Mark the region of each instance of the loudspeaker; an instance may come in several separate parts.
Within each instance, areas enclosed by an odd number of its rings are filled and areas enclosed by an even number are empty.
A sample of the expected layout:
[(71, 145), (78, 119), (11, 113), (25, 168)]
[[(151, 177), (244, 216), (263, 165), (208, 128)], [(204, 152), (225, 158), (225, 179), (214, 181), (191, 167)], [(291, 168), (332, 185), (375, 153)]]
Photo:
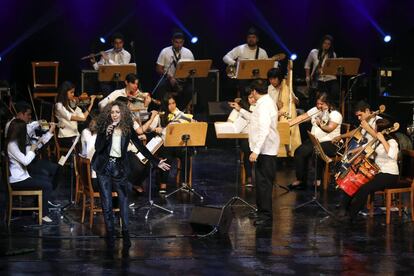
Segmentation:
[(219, 70), (215, 69), (209, 71), (207, 78), (195, 78), (194, 88), (197, 95), (196, 105), (195, 109), (195, 113), (199, 114), (200, 113), (206, 114), (208, 111), (208, 102), (213, 101), (218, 101), (219, 97)]
[(192, 210), (190, 219), (190, 223), (195, 233), (208, 233), (214, 229), (217, 225), (218, 231), (220, 234), (224, 234), (228, 233), (229, 228), (231, 224), (233, 217), (232, 211), (229, 207), (199, 206), (195, 206)]

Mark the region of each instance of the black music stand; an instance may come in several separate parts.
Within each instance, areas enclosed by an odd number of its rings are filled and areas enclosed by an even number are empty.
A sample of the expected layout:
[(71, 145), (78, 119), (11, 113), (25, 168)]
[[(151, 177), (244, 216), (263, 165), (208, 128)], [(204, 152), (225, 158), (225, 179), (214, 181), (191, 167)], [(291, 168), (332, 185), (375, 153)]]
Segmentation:
[(203, 78), (207, 77), (212, 64), (212, 60), (190, 60), (192, 61), (186, 60), (184, 61), (180, 60), (177, 64), (174, 78), (179, 79), (184, 79), (191, 78), (192, 92), (192, 104), (193, 106), (197, 104), (196, 100), (195, 83), (195, 78)]
[[(324, 152), (319, 142), (314, 135), (307, 131), (310, 139), (314, 147), (315, 165), (315, 169), (314, 182), (318, 181), (317, 180), (317, 167), (318, 157), (319, 157), (323, 160), (328, 163), (332, 162), (332, 159), (327, 156)], [(314, 184), (314, 194), (311, 200), (308, 201), (295, 207), (295, 211), (310, 204), (314, 203), (319, 207), (326, 213), (329, 215), (322, 220), (334, 215), (322, 205), (318, 200), (318, 195), (317, 186), (315, 182)]]
[[(352, 76), (357, 75), (361, 61), (359, 58), (327, 58), (321, 70), (321, 75), (337, 75), (339, 78), (339, 102), (342, 108), (342, 102), (341, 96), (342, 92), (342, 84), (343, 76)], [(344, 114), (344, 108), (341, 109), (341, 113)]]
[(166, 132), (166, 136), (164, 146), (167, 147), (185, 147), (185, 173), (184, 177), (185, 179), (181, 187), (170, 193), (165, 196), (165, 199), (172, 195), (180, 191), (185, 191), (190, 192), (198, 196), (202, 202), (203, 196), (196, 192), (195, 189), (188, 185), (188, 176), (187, 172), (188, 168), (188, 146), (204, 146), (206, 138), (208, 124), (204, 122), (195, 122), (193, 123), (171, 124), (167, 126)]

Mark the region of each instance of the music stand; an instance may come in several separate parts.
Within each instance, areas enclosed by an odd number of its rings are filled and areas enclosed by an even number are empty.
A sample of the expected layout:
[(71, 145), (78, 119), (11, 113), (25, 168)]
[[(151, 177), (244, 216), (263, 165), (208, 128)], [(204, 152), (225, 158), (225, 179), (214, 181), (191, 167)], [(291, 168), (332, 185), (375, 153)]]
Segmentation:
[(136, 64), (126, 64), (120, 65), (110, 64), (106, 64), (104, 65), (99, 65), (98, 74), (98, 80), (101, 82), (116, 82), (116, 86), (118, 89), (119, 83), (120, 81), (124, 81), (126, 76), (127, 75), (131, 73), (136, 74)]
[[(339, 78), (339, 102), (342, 107), (341, 99), (342, 87), (342, 82), (343, 76), (352, 76), (357, 75), (361, 61), (359, 58), (327, 58), (323, 66), (321, 71), (321, 75), (337, 75)], [(344, 114), (344, 108), (342, 108), (341, 113)]]
[(241, 60), (237, 63), (236, 74), (236, 79), (242, 80), (243, 79), (249, 80), (250, 79), (267, 79), (267, 74), (270, 69), (274, 67), (275, 60), (273, 59), (256, 59), (254, 60)]
[[(315, 164), (315, 170), (314, 181), (316, 182), (317, 180), (317, 167), (318, 157), (319, 157), (323, 160), (328, 163), (332, 162), (332, 159), (325, 154), (319, 142), (316, 138), (311, 132), (307, 131), (308, 134), (311, 141), (314, 146)], [(325, 208), (318, 200), (318, 197), (317, 186), (315, 182), (314, 185), (314, 194), (311, 200), (308, 201), (295, 207), (295, 210), (299, 209), (308, 205), (312, 203), (314, 203), (319, 207), (326, 213), (328, 214), (328, 217), (333, 215), (330, 211)]]
[(194, 90), (195, 84), (195, 78), (203, 78), (207, 77), (212, 64), (212, 60), (210, 59), (208, 60), (180, 60), (177, 64), (175, 73), (174, 77), (177, 79), (184, 79), (191, 78), (192, 92), (192, 105), (196, 105), (196, 94)]
[(165, 196), (167, 198), (172, 195), (180, 191), (185, 191), (190, 192), (198, 196), (202, 202), (203, 196), (196, 192), (193, 188), (188, 185), (188, 177), (187, 173), (188, 167), (188, 146), (204, 146), (205, 144), (208, 124), (204, 122), (195, 122), (193, 123), (171, 124), (167, 126), (166, 132), (166, 136), (164, 146), (167, 147), (185, 147), (185, 170), (184, 181), (181, 187), (170, 193)]
[(239, 139), (248, 139), (248, 133), (217, 133), (216, 131), (216, 135), (217, 139), (235, 139), (235, 145), (236, 153), (239, 157), (238, 158), (238, 162), (236, 170), (235, 192), (234, 196), (227, 202), (225, 206), (232, 206), (236, 201), (240, 201), (244, 204), (252, 209), (256, 212), (257, 208), (243, 199), (243, 198), (239, 197), (238, 193), (239, 189), (239, 184), (238, 186), (240, 176), (239, 175), (239, 167), (242, 162), (243, 162), (240, 157), (239, 153), (240, 147), (239, 143)]

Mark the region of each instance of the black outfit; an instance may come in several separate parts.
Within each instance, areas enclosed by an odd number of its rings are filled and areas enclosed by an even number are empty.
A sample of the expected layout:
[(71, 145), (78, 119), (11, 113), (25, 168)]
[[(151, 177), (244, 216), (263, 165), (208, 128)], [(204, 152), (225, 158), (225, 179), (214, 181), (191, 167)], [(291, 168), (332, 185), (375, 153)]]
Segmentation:
[(386, 173), (379, 173), (370, 181), (362, 186), (352, 197), (347, 194), (343, 192), (341, 207), (347, 212), (351, 219), (354, 219), (362, 209), (363, 209), (367, 202), (368, 195), (373, 194), (377, 191), (382, 191), (388, 188), (399, 188), (398, 181), (399, 175), (395, 175)]
[(59, 165), (48, 160), (40, 159), (37, 156), (27, 167), (28, 171), (31, 176), (35, 178), (38, 176), (44, 177), (49, 182), (53, 184), (53, 189), (56, 189), (58, 181), (58, 175), (57, 173), (60, 166)]
[[(163, 146), (160, 150), (158, 154), (161, 158), (165, 158), (167, 163), (172, 164), (175, 160), (177, 157), (180, 161), (181, 165), (180, 183), (184, 182), (185, 178), (186, 165), (185, 162), (185, 148), (183, 147), (165, 147)], [(169, 171), (167, 171), (159, 170), (160, 174), (160, 183), (163, 183), (168, 184), (169, 180)], [(188, 162), (190, 162), (191, 151), (192, 150), (188, 149)], [(187, 169), (187, 176), (189, 176), (189, 169)]]
[(159, 162), (159, 160), (155, 158), (141, 142), (131, 125), (129, 134), (122, 134), (121, 143), (121, 158), (114, 158), (110, 156), (110, 153), (112, 145), (112, 135), (106, 135), (106, 133), (98, 132), (95, 144), (95, 153), (92, 159), (92, 168), (96, 171), (99, 183), (102, 206), (104, 218), (106, 226), (107, 234), (110, 240), (113, 239), (114, 233), (114, 224), (112, 206), (112, 197), (111, 193), (113, 189), (118, 193), (119, 202), (123, 227), (124, 239), (127, 232), (128, 234), (128, 201), (127, 197), (128, 183), (128, 177), (131, 171), (127, 150), (129, 142), (132, 141), (139, 151), (151, 162), (157, 166)]
[(250, 153), (251, 155), (251, 149), (250, 151), (248, 140), (246, 139), (241, 139), (240, 142), (240, 149), (243, 153), (243, 161), (246, 174), (246, 177), (251, 177), (252, 175), (252, 168), (251, 163), (249, 159)]
[(272, 220), (272, 201), (273, 181), (275, 178), (277, 166), (277, 156), (259, 154), (257, 161), (255, 164), (255, 168), (256, 202), (258, 210), (257, 214), (258, 216), (258, 220)]
[[(310, 140), (306, 140), (304, 143), (295, 150), (294, 157), (296, 173), (296, 178), (303, 183), (306, 183), (307, 169), (309, 158), (313, 157), (314, 150), (314, 146)], [(332, 157), (336, 156), (337, 147), (330, 141), (320, 143), (322, 148), (327, 156)], [(317, 173), (317, 178), (320, 179), (322, 168), (323, 162), (319, 157), (317, 163), (318, 164)]]

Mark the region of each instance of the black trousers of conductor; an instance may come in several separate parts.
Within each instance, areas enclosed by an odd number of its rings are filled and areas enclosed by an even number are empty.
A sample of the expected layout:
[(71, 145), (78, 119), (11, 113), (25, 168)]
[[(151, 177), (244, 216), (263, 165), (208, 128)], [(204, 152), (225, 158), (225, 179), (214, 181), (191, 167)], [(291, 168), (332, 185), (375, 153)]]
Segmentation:
[(273, 181), (275, 177), (276, 173), (277, 163), (277, 156), (264, 155), (260, 154), (257, 159), (254, 170), (255, 170), (256, 199), (256, 203), (258, 210), (258, 215), (259, 219), (272, 219), (273, 212), (272, 211), (272, 201)]

